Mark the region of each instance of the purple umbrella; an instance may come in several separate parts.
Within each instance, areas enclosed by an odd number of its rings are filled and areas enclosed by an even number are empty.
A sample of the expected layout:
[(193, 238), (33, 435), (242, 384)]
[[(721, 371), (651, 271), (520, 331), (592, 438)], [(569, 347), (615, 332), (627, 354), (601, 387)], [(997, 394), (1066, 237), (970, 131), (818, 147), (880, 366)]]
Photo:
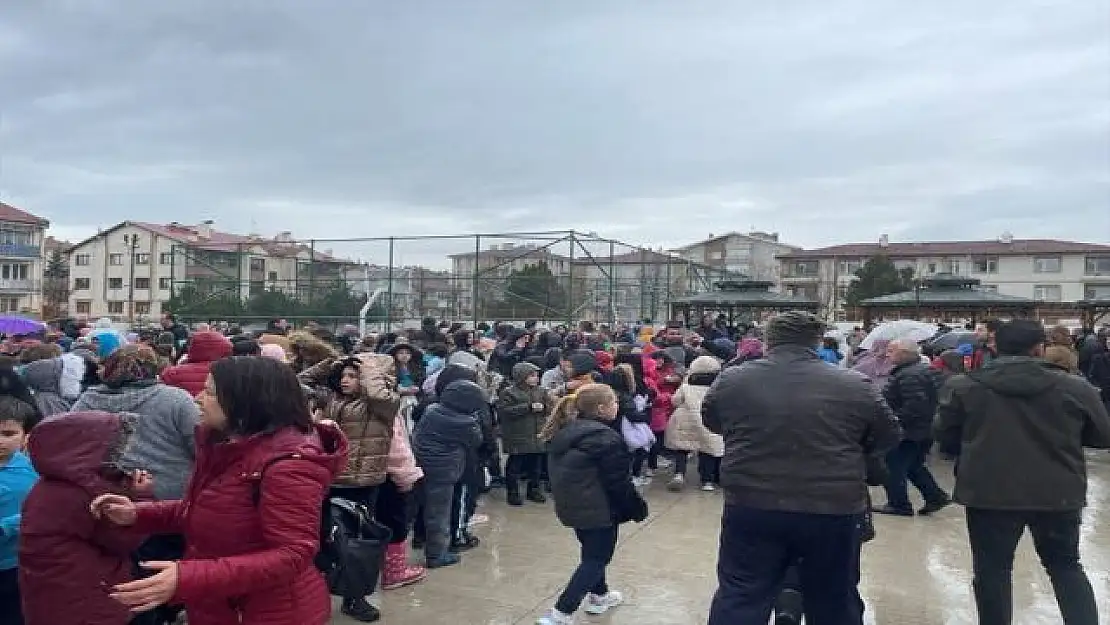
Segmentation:
[(34, 334), (43, 331), (46, 325), (39, 321), (16, 316), (0, 316), (0, 333), (10, 336), (14, 336)]

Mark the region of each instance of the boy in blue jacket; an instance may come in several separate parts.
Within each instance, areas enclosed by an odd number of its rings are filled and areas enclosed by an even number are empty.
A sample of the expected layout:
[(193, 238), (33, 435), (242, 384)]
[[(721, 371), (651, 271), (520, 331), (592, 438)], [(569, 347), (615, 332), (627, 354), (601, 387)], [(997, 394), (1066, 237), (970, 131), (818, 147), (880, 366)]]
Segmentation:
[(34, 406), (11, 395), (0, 395), (0, 615), (4, 616), (4, 623), (19, 625), (23, 623), (19, 588), (17, 555), (20, 523), (23, 503), (38, 477), (31, 464), (30, 460), (22, 451), (31, 428), (38, 419), (38, 413)]

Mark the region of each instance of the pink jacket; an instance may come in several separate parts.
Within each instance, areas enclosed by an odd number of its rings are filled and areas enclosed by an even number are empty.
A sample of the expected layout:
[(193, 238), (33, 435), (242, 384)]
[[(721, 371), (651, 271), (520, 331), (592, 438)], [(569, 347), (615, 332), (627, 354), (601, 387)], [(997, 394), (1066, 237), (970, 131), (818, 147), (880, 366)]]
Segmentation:
[(393, 482), (403, 490), (407, 491), (419, 480), (424, 476), (422, 469), (416, 465), (415, 458), (408, 441), (408, 435), (403, 424), (403, 419), (397, 417), (394, 421), (394, 429), (389, 451), (387, 466), (387, 475)]

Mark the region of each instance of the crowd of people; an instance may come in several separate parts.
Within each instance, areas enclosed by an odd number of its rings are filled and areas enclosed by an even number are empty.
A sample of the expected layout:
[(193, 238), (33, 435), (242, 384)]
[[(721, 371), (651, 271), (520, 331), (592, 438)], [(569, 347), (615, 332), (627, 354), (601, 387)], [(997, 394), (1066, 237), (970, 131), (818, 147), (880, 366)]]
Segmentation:
[[(186, 614), (190, 625), (324, 625), (331, 616), (331, 589), (318, 569), (322, 512), (331, 497), (355, 503), (387, 531), (380, 586), (387, 591), (423, 581), (432, 569), (456, 565), (482, 542), (470, 532), (479, 498), (501, 489), (510, 508), (554, 501), (554, 513), (581, 544), (581, 560), (541, 625), (573, 624), (576, 611), (602, 615), (624, 601), (605, 576), (622, 525), (649, 517), (645, 489), (663, 472), (667, 490), (684, 491), (692, 463), (701, 491), (725, 491), (713, 625), (798, 624), (862, 624), (863, 602), (858, 591), (861, 545), (875, 535), (872, 513), (896, 516), (932, 515), (957, 501), (966, 508), (981, 624), (1010, 623), (1010, 564), (1020, 533), (1029, 526), (1068, 625), (1097, 624), (1093, 593), (1079, 562), (1079, 528), (1086, 490), (1083, 448), (1110, 446), (1110, 353), (1105, 332), (1080, 338), (1030, 321), (988, 322), (971, 348), (938, 351), (908, 340), (878, 341), (862, 351), (863, 329), (837, 339), (812, 314), (780, 313), (762, 326), (732, 327), (710, 316), (688, 331), (683, 323), (552, 327), (423, 322), (415, 331), (361, 335), (351, 326), (334, 332), (311, 323), (295, 331), (281, 319), (252, 334), (228, 324), (200, 324), (191, 331), (167, 314), (158, 329), (125, 335), (107, 323), (70, 323), (47, 335), (4, 339), (0, 361), (0, 613), (8, 624), (164, 625)], [(341, 612), (358, 621), (374, 622), (382, 616), (363, 591), (342, 591)], [(942, 490), (926, 465), (934, 447), (959, 467), (953, 495)], [(886, 502), (873, 505), (867, 485), (884, 487)], [(921, 491), (923, 506), (914, 511), (907, 484)]]

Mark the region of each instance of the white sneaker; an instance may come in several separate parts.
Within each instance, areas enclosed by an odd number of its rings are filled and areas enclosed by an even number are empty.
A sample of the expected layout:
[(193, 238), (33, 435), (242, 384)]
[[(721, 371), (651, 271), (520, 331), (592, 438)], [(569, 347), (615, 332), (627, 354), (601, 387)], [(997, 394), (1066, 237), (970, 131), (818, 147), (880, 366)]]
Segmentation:
[(598, 595), (590, 594), (586, 596), (584, 611), (589, 614), (594, 615), (599, 615), (603, 614), (612, 608), (615, 608), (623, 603), (623, 596), (620, 592), (611, 590), (605, 595)]
[(667, 489), (672, 492), (678, 492), (684, 489), (685, 484), (685, 480), (684, 476), (680, 474), (675, 474), (672, 478), (668, 484)]
[(637, 477), (632, 478), (633, 485), (637, 488), (646, 488), (651, 484), (652, 480), (650, 477)]
[(574, 617), (573, 614), (563, 614), (553, 607), (548, 614), (541, 617), (536, 621), (536, 625), (573, 625), (574, 621)]
[(702, 484), (701, 489), (703, 492), (714, 492), (716, 489), (715, 484), (706, 482)]

